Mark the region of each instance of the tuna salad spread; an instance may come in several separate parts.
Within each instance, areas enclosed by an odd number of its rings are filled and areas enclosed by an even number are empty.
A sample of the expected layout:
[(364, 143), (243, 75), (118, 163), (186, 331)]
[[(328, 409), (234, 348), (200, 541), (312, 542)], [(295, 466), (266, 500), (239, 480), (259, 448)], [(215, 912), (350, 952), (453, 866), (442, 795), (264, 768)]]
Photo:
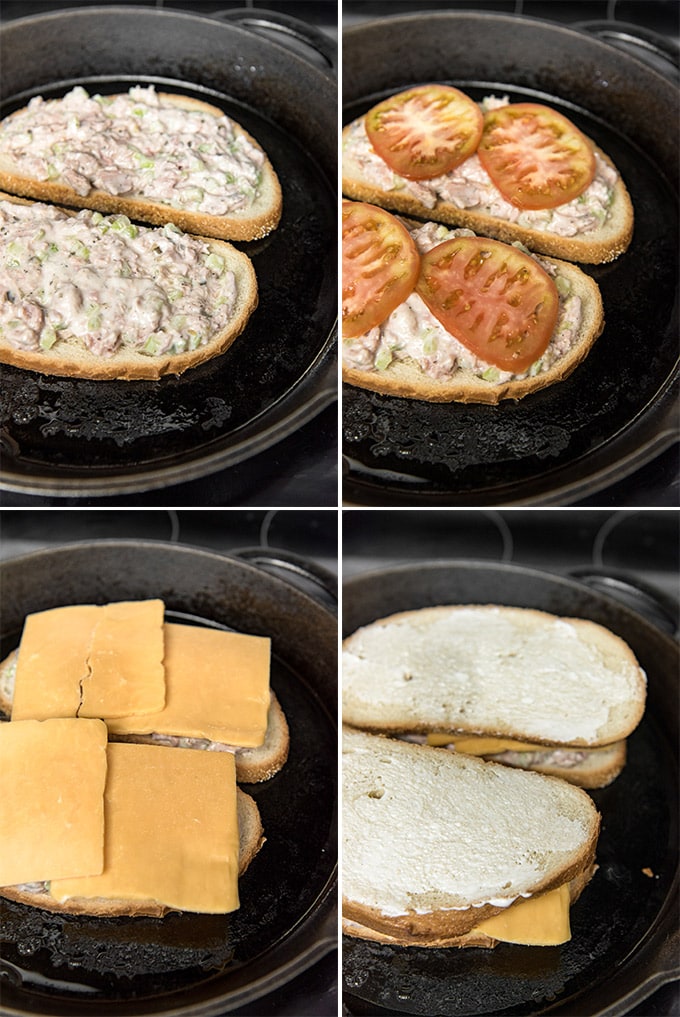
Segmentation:
[(120, 349), (130, 349), (150, 356), (181, 353), (200, 347), (229, 324), (236, 302), (236, 279), (220, 252), (201, 239), (189, 235), (170, 224), (160, 228), (137, 227), (125, 215), (103, 216), (99, 212), (82, 211), (75, 216), (43, 204), (20, 204), (0, 200), (0, 337), (21, 350), (48, 350), (60, 342), (78, 337), (92, 354), (106, 358)]
[[(427, 307), (419, 295), (414, 292), (380, 325), (353, 339), (343, 339), (343, 361), (346, 367), (362, 370), (384, 370), (395, 360), (412, 359), (428, 377), (439, 380), (449, 378), (459, 369), (468, 371), (488, 382), (496, 384), (535, 376), (546, 371), (571, 348), (578, 335), (582, 317), (581, 298), (571, 292), (569, 280), (558, 274), (553, 263), (532, 255), (541, 267), (554, 279), (559, 294), (559, 311), (554, 333), (544, 354), (524, 372), (516, 374), (502, 370), (480, 359), (447, 331)], [(450, 229), (432, 222), (416, 228), (408, 227), (419, 251), (424, 252), (452, 237), (476, 235), (467, 229)]]
[[(433, 209), (438, 201), (447, 202), (460, 209), (470, 209), (528, 228), (545, 231), (563, 237), (571, 237), (584, 234), (601, 226), (607, 220), (618, 176), (616, 170), (595, 153), (596, 165), (595, 177), (582, 195), (554, 209), (523, 210), (514, 206), (503, 197), (481, 164), (478, 155), (474, 154), (449, 173), (426, 180), (410, 180), (398, 175), (376, 154), (366, 133), (363, 118), (352, 123), (346, 135), (343, 148), (345, 155), (360, 167), (365, 180), (385, 191), (400, 191), (412, 197), (428, 208)], [(509, 98), (486, 97), (480, 105), (484, 111), (509, 105)]]
[(217, 216), (249, 208), (257, 198), (266, 156), (224, 115), (218, 117), (203, 109), (186, 109), (158, 96), (153, 87), (132, 87), (127, 95), (91, 96), (79, 85), (61, 99), (47, 100), (35, 96), (24, 109), (5, 119), (0, 126), (0, 158), (10, 159), (19, 173), (37, 180), (64, 184), (83, 197), (95, 188), (114, 195), (135, 196), (189, 210)]

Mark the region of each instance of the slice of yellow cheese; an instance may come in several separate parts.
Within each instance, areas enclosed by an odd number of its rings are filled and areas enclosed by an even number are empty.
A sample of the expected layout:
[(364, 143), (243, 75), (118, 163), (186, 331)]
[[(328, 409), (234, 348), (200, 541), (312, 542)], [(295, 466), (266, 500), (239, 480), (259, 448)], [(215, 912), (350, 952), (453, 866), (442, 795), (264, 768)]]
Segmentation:
[(106, 718), (124, 716), (131, 712), (148, 713), (159, 711), (165, 703), (164, 646), (164, 603), (160, 600), (111, 603), (100, 608), (88, 655), (89, 672), (82, 683), (82, 699), (79, 715)]
[(31, 615), (26, 618), (18, 656), (12, 710), (12, 720), (58, 717), (85, 717), (106, 718), (135, 712), (146, 713), (161, 710), (166, 699), (163, 663), (163, 628), (164, 606), (161, 599), (96, 605), (79, 605), (57, 608)]
[(506, 751), (551, 751), (551, 746), (525, 742), (510, 739), (473, 735), (449, 733), (433, 733), (427, 735), (427, 744), (435, 746), (454, 744), (456, 751), (472, 755), (483, 755), (500, 753)]
[(100, 720), (52, 719), (44, 721), (25, 720), (0, 724), (0, 773), (3, 777), (0, 798), (0, 886), (49, 880), (55, 877), (89, 876), (102, 872), (104, 861), (104, 791), (107, 768), (107, 728)]
[(474, 932), (483, 932), (500, 941), (525, 945), (538, 945), (542, 946), (557, 945), (566, 942), (571, 938), (570, 922), (570, 896), (568, 884), (559, 887), (540, 896), (517, 900), (504, 911), (482, 922), (475, 928)]
[(167, 624), (165, 628), (165, 647), (166, 702), (164, 709), (157, 714), (116, 718), (108, 722), (111, 733), (116, 735), (156, 733), (175, 736), (206, 739), (215, 742), (244, 747), (256, 747), (264, 742), (269, 704), (270, 640), (265, 637), (252, 636), (187, 625)]
[(75, 897), (138, 901), (156, 901), (172, 908), (194, 912), (225, 913), (238, 909), (238, 865), (239, 845), (234, 755), (227, 753), (200, 752), (189, 749), (119, 743), (108, 743), (108, 775), (105, 797), (105, 866), (101, 875), (80, 879), (51, 880), (50, 894), (61, 902)]
[(12, 708), (12, 721), (28, 719), (40, 720), (55, 717), (76, 717), (80, 706), (81, 684), (88, 672), (87, 653), (99, 610), (95, 605), (80, 605), (58, 608), (29, 615), (25, 621), (17, 662)]

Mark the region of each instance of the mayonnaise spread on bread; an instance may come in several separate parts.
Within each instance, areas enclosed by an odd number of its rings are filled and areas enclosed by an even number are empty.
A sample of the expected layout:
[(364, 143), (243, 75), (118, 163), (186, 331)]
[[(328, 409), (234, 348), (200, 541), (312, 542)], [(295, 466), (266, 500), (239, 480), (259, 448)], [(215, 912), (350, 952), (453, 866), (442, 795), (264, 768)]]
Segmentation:
[[(448, 202), (461, 209), (471, 209), (517, 225), (566, 237), (583, 235), (601, 226), (607, 218), (619, 174), (595, 152), (596, 170), (594, 179), (582, 195), (554, 209), (534, 210), (521, 210), (507, 201), (493, 183), (475, 153), (451, 172), (428, 180), (410, 180), (395, 173), (378, 155), (373, 148), (364, 128), (364, 119), (360, 118), (351, 125), (345, 136), (344, 150), (361, 169), (365, 179), (383, 191), (399, 191), (409, 195), (431, 210), (438, 201)], [(508, 98), (486, 97), (481, 104), (483, 110), (498, 108), (509, 104)]]
[(116, 195), (143, 195), (145, 199), (212, 215), (222, 215), (251, 206), (260, 186), (265, 155), (225, 116), (218, 117), (201, 108), (190, 109), (157, 95), (153, 87), (132, 87), (127, 94), (112, 96), (90, 95), (79, 85), (61, 99), (49, 100), (34, 96), (26, 108), (5, 119), (0, 126), (0, 154), (10, 158), (19, 172), (36, 179), (64, 184), (83, 197), (95, 188)]
[[(449, 378), (458, 369), (466, 370), (490, 383), (500, 383), (535, 376), (550, 369), (557, 360), (565, 355), (577, 339), (582, 318), (581, 298), (571, 292), (568, 279), (559, 276), (551, 262), (534, 255), (536, 261), (556, 280), (559, 298), (559, 308), (556, 326), (548, 347), (539, 359), (524, 372), (513, 374), (483, 361), (449, 333), (427, 307), (415, 291), (382, 323), (363, 335), (352, 339), (343, 339), (343, 361), (346, 366), (363, 370), (385, 370), (393, 360), (410, 359), (417, 363), (424, 374), (435, 379)], [(419, 250), (423, 253), (453, 236), (475, 236), (471, 230), (452, 229), (433, 223), (409, 229)]]
[(134, 226), (126, 216), (102, 216), (99, 212), (82, 211), (75, 216), (42, 204), (21, 204), (0, 200), (0, 335), (16, 348), (25, 350), (50, 349), (63, 338), (80, 337), (92, 354), (107, 357), (123, 347), (151, 356), (197, 349), (228, 324), (237, 299), (236, 279), (219, 253), (202, 239), (185, 234), (172, 224), (156, 229)]

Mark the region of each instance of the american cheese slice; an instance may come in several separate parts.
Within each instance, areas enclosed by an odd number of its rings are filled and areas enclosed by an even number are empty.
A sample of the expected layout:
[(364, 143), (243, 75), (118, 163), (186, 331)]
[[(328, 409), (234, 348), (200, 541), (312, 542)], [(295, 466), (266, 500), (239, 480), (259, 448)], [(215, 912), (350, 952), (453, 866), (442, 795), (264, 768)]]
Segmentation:
[(435, 746), (454, 744), (456, 751), (472, 755), (483, 755), (500, 753), (506, 751), (551, 751), (551, 746), (547, 745), (517, 741), (512, 739), (452, 733), (433, 733), (427, 735), (427, 744)]
[(98, 614), (98, 608), (93, 605), (79, 605), (58, 608), (29, 615), (25, 621), (16, 667), (15, 685), (12, 706), (12, 721), (30, 719), (40, 720), (55, 717), (76, 717), (80, 704), (81, 693), (80, 687), (88, 672), (87, 651)]
[(557, 945), (566, 942), (571, 938), (570, 922), (570, 894), (568, 884), (565, 884), (540, 896), (517, 900), (504, 911), (482, 922), (474, 928), (474, 932), (483, 932), (498, 940), (515, 944), (544, 946)]
[(144, 713), (161, 710), (165, 700), (165, 684), (163, 664), (163, 626), (164, 606), (161, 600), (115, 603), (101, 606), (81, 605), (62, 607), (31, 615), (26, 618), (18, 656), (11, 720), (42, 719), (53, 717), (87, 717), (106, 718), (134, 712)]
[(105, 866), (101, 875), (78, 879), (51, 880), (50, 894), (60, 902), (74, 897), (137, 901), (157, 901), (171, 908), (195, 912), (224, 913), (238, 909), (238, 867), (239, 843), (234, 755), (227, 753), (199, 752), (187, 749), (120, 743), (108, 743), (108, 776), (105, 795)]
[(155, 733), (185, 737), (202, 738), (215, 742), (244, 747), (254, 747), (264, 744), (269, 704), (270, 639), (187, 625), (167, 624), (165, 629), (165, 647), (166, 702), (164, 709), (156, 715), (130, 716), (109, 721), (109, 730), (115, 735)]
[(88, 655), (89, 672), (82, 683), (82, 701), (78, 716), (90, 716), (106, 718), (123, 716), (129, 713), (151, 713), (163, 708), (165, 702), (164, 647), (164, 603), (160, 600), (111, 603), (100, 608)]
[(0, 724), (0, 772), (3, 778), (0, 798), (0, 885), (4, 886), (48, 880), (57, 877), (89, 876), (102, 872), (104, 861), (104, 793), (107, 765), (107, 728), (100, 720), (51, 719), (46, 721), (25, 720)]

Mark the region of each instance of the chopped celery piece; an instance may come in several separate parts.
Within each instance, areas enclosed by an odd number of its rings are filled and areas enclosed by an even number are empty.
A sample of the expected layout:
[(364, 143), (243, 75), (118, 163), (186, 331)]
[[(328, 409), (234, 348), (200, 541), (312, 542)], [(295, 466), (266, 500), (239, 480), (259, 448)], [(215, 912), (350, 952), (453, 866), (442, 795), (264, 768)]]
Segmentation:
[(214, 252), (212, 252), (206, 259), (206, 266), (216, 273), (217, 275), (221, 275), (224, 271), (226, 263), (225, 259), (220, 255)]
[(175, 236), (179, 235), (179, 236), (183, 235), (183, 231), (177, 226), (173, 223), (166, 223), (163, 227), (164, 234), (168, 237)]
[(124, 215), (121, 215), (112, 220), (111, 227), (114, 231), (122, 233), (132, 239), (138, 235), (138, 228), (132, 223), (128, 217)]
[(150, 355), (157, 355), (161, 350), (163, 339), (158, 333), (152, 333), (147, 339), (143, 347), (142, 346), (140, 352)]
[(482, 373), (481, 377), (485, 380), (490, 382), (494, 382), (498, 381), (500, 377), (500, 373), (498, 368), (492, 366), (488, 368)]
[(384, 348), (378, 351), (375, 361), (375, 366), (377, 370), (381, 371), (386, 369), (392, 361), (392, 352), (388, 349)]
[(430, 355), (436, 352), (438, 345), (437, 336), (435, 330), (427, 329), (423, 335), (423, 352), (428, 355)]
[(58, 338), (56, 330), (54, 326), (48, 324), (43, 329), (40, 337), (39, 344), (42, 349), (47, 350), (51, 349), (57, 340)]
[(93, 225), (98, 225), (104, 221), (104, 216), (100, 212), (96, 211), (92, 213), (92, 218), (91, 220)]
[(555, 283), (559, 295), (565, 297), (571, 292), (571, 281), (564, 276), (558, 275), (555, 278)]
[(101, 308), (96, 305), (90, 305), (87, 310), (87, 320), (88, 328), (95, 330), (99, 329), (101, 326), (102, 317)]

